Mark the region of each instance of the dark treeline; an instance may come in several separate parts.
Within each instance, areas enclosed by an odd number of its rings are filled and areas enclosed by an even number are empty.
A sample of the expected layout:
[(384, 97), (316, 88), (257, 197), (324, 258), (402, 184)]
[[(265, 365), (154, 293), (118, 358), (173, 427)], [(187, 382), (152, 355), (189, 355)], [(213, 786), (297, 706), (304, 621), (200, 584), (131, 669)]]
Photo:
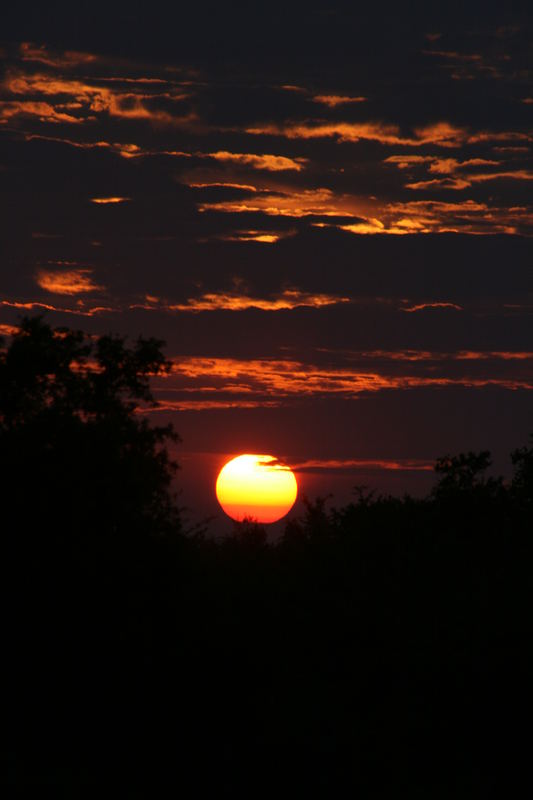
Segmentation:
[(164, 445), (175, 435), (170, 428), (151, 427), (134, 407), (152, 402), (149, 376), (169, 368), (158, 341), (141, 339), (130, 348), (119, 337), (90, 338), (78, 332), (51, 328), (40, 318), (26, 320), (0, 356), (0, 418), (3, 598), (2, 771), (11, 796), (93, 797), (112, 791), (119, 797), (271, 795), (338, 797), (482, 798), (512, 794), (529, 750), (527, 699), (531, 675), (532, 591), (533, 446), (514, 450), (512, 480), (488, 477), (490, 454), (470, 453), (438, 460), (436, 487), (427, 499), (379, 497), (358, 488), (350, 505), (331, 510), (322, 498), (307, 502), (304, 518), (288, 522), (280, 541), (269, 545), (263, 528), (251, 521), (238, 525), (228, 539), (188, 530), (171, 489), (175, 470)]

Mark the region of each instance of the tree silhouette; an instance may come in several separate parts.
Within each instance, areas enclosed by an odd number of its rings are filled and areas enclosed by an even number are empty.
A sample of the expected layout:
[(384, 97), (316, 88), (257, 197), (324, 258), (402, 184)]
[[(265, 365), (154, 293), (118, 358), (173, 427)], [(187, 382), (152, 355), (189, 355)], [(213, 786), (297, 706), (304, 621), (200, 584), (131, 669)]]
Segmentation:
[(131, 348), (118, 336), (91, 337), (79, 331), (51, 327), (40, 317), (23, 319), (10, 344), (0, 352), (0, 448), (2, 455), (0, 482), (4, 511), (18, 530), (22, 527), (32, 537), (45, 526), (57, 537), (73, 537), (83, 532), (94, 537), (130, 537), (139, 532), (154, 534), (179, 529), (179, 514), (171, 486), (177, 464), (170, 459), (166, 444), (179, 439), (171, 426), (153, 426), (135, 409), (154, 407), (155, 401), (149, 385), (150, 376), (168, 372), (170, 365), (161, 352), (162, 341), (139, 338)]

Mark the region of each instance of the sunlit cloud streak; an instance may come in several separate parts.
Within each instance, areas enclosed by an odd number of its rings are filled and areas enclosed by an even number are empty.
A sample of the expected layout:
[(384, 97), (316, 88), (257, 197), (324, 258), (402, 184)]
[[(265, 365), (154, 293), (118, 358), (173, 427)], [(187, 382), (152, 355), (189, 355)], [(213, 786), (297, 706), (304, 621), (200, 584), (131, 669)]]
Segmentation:
[(84, 65), (93, 63), (99, 60), (96, 54), (74, 51), (66, 51), (61, 54), (54, 54), (44, 45), (39, 45), (29, 42), (22, 42), (19, 49), (21, 61), (38, 62), (50, 67), (59, 68), (68, 68), (80, 65)]
[(458, 178), (433, 179), (408, 183), (404, 187), (414, 190), (425, 190), (435, 188), (445, 188), (458, 190), (462, 190), (471, 186), (476, 183), (480, 183), (498, 180), (510, 180), (529, 181), (533, 180), (533, 171), (523, 170), (518, 170), (514, 171), (505, 171), (490, 173), (481, 173), (464, 175)]
[(19, 330), (20, 327), (5, 323), (1, 323), (0, 326), (0, 337), (4, 336), (10, 337), (15, 335)]
[(40, 287), (48, 292), (65, 295), (73, 295), (90, 292), (100, 291), (104, 288), (93, 281), (91, 275), (93, 270), (87, 269), (81, 269), (62, 271), (52, 271), (43, 269), (38, 271), (36, 278), (36, 282)]
[(434, 471), (434, 463), (420, 459), (310, 459), (302, 462), (291, 463), (291, 468), (294, 472), (307, 473), (319, 473), (328, 472), (366, 470), (407, 471), (421, 471), (430, 472)]
[(278, 295), (271, 298), (264, 298), (254, 297), (240, 293), (205, 293), (198, 297), (189, 299), (184, 303), (166, 305), (165, 308), (170, 311), (192, 312), (196, 313), (208, 311), (240, 311), (254, 308), (266, 311), (272, 311), (287, 310), (304, 307), (318, 308), (350, 302), (350, 298), (330, 294), (310, 293), (294, 289), (286, 289)]
[(448, 302), (428, 302), (414, 305), (400, 309), (402, 311), (408, 313), (412, 313), (425, 310), (432, 309), (448, 309), (456, 311), (461, 311), (463, 310), (462, 306), (454, 303)]
[[(446, 374), (445, 363), (441, 368), (440, 374), (435, 372), (431, 363), (427, 362), (427, 372), (420, 374), (407, 371), (402, 373), (392, 372), (379, 367), (378, 363), (369, 363), (367, 368), (344, 365), (333, 367), (322, 366), (291, 359), (259, 359), (243, 360), (228, 358), (214, 358), (184, 357), (175, 361), (171, 377), (164, 379), (167, 385), (165, 395), (168, 401), (169, 381), (176, 395), (191, 389), (204, 393), (217, 389), (222, 392), (230, 391), (229, 387), (238, 384), (239, 388), (238, 396), (228, 399), (233, 403), (241, 402), (243, 394), (255, 396), (258, 403), (274, 400), (294, 401), (314, 397), (336, 397), (340, 399), (353, 400), (365, 394), (393, 390), (399, 391), (426, 388), (440, 388), (458, 386), (475, 389), (494, 387), (510, 390), (533, 390), (533, 376), (499, 374), (493, 368), (484, 374)], [(470, 358), (454, 359), (452, 355), (451, 362), (467, 364), (475, 359)], [(245, 402), (250, 402), (250, 397), (244, 397)]]
[(82, 119), (64, 111), (58, 110), (66, 106), (55, 107), (49, 103), (40, 101), (0, 101), (0, 124), (5, 124), (14, 117), (21, 116), (36, 117), (40, 122), (55, 123), (62, 123), (77, 124), (83, 122)]
[(210, 158), (222, 162), (232, 163), (251, 167), (254, 169), (265, 170), (275, 172), (291, 170), (297, 171), (301, 171), (309, 159), (303, 158), (291, 158), (284, 156), (268, 154), (235, 153), (227, 151), (215, 151), (217, 152), (199, 153), (195, 154), (201, 157)]
[(256, 125), (247, 128), (247, 133), (259, 135), (281, 136), (290, 139), (336, 138), (339, 142), (373, 141), (386, 145), (399, 145), (411, 147), (418, 147), (422, 145), (431, 145), (447, 148), (456, 148), (466, 144), (496, 141), (533, 141), (533, 136), (530, 132), (516, 131), (485, 131), (473, 132), (444, 121), (414, 128), (414, 136), (403, 136), (398, 125), (379, 122), (333, 122), (318, 120), (292, 123)]
[(355, 198), (347, 195), (340, 195), (328, 188), (320, 187), (311, 189), (278, 191), (274, 190), (264, 190), (250, 198), (239, 200), (211, 202), (199, 202), (198, 207), (199, 211), (213, 211), (227, 213), (240, 213), (261, 212), (269, 216), (275, 216), (301, 218), (308, 216), (331, 216), (350, 217), (361, 216), (357, 213), (360, 206)]
[(282, 231), (252, 230), (239, 230), (225, 234), (217, 234), (214, 238), (224, 241), (245, 242), (256, 242), (262, 244), (274, 244), (282, 239), (285, 239), (295, 235), (296, 231), (292, 230)]
[(60, 307), (49, 303), (45, 303), (37, 301), (26, 301), (6, 300), (0, 300), (0, 306), (15, 309), (21, 311), (46, 311), (85, 317), (89, 317), (98, 316), (105, 313), (109, 313), (117, 311), (119, 309), (108, 306), (97, 306), (87, 307), (82, 304), (75, 308), (67, 307)]
[(131, 199), (130, 197), (116, 196), (111, 196), (107, 197), (94, 197), (90, 198), (90, 202), (94, 204), (102, 205), (113, 204), (119, 204), (130, 201)]
[(367, 102), (367, 98), (363, 96), (352, 96), (329, 94), (319, 94), (312, 97), (313, 102), (325, 105), (331, 108), (335, 108), (342, 105)]
[(12, 72), (7, 75), (3, 83), (4, 90), (12, 96), (31, 95), (40, 99), (34, 100), (17, 100), (3, 101), (0, 105), (0, 118), (8, 119), (17, 115), (34, 116), (43, 121), (74, 123), (93, 121), (102, 114), (125, 119), (145, 120), (172, 125), (188, 124), (195, 120), (195, 116), (190, 112), (181, 116), (152, 106), (151, 101), (160, 98), (176, 103), (187, 99), (189, 94), (180, 90), (170, 89), (164, 92), (130, 89), (129, 91), (109, 85), (98, 85), (98, 79), (84, 80), (51, 75), (44, 73), (25, 74)]

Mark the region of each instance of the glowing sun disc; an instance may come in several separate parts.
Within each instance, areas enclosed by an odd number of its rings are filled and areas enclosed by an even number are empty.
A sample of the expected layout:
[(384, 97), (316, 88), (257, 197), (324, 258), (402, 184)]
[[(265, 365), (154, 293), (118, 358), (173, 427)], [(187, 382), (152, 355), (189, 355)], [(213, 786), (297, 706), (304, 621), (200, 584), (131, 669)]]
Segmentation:
[(294, 475), (288, 466), (280, 463), (275, 457), (268, 455), (244, 454), (232, 459), (226, 463), (219, 473), (216, 484), (216, 496), (225, 513), (236, 521), (241, 521), (247, 516), (261, 523), (273, 523), (285, 516), (293, 506), (297, 495), (297, 483)]

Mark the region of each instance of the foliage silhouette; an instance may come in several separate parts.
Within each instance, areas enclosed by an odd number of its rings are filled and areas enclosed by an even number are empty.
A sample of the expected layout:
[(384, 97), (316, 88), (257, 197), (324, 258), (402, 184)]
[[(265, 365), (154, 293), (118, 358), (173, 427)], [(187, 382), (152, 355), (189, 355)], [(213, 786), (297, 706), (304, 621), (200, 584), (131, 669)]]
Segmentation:
[(264, 527), (248, 519), (227, 538), (184, 535), (170, 485), (175, 468), (164, 447), (173, 435), (169, 428), (150, 428), (135, 405), (153, 402), (148, 378), (168, 367), (159, 342), (140, 340), (131, 350), (116, 336), (96, 340), (68, 330), (54, 331), (40, 319), (27, 321), (0, 359), (0, 444), (2, 448), (4, 663), (5, 772), (12, 796), (45, 789), (60, 797), (94, 797), (105, 786), (126, 797), (271, 795), (275, 792), (321, 796), (483, 798), (517, 793), (518, 769), (497, 771), (507, 751), (517, 764), (530, 746), (515, 718), (529, 687), (531, 668), (533, 450), (530, 445), (512, 451), (513, 480), (487, 476), (491, 457), (487, 451), (443, 457), (436, 464), (436, 486), (426, 499), (383, 497), (356, 486), (354, 501), (339, 509), (328, 506), (328, 496), (305, 502), (303, 517), (289, 520), (278, 543), (268, 543)]
[(170, 366), (161, 353), (162, 343), (154, 339), (139, 339), (131, 349), (118, 336), (103, 336), (95, 340), (80, 332), (52, 328), (39, 317), (23, 320), (9, 347), (0, 354), (0, 445), (3, 455), (0, 480), (9, 506), (18, 514), (21, 508), (34, 519), (38, 528), (49, 521), (52, 536), (74, 536), (84, 531), (94, 537), (117, 537), (161, 533), (179, 528), (179, 512), (170, 486), (177, 466), (169, 457), (166, 444), (179, 438), (170, 426), (150, 426), (144, 416), (134, 413), (137, 405), (154, 406), (154, 400), (149, 384), (150, 375), (168, 371)]

